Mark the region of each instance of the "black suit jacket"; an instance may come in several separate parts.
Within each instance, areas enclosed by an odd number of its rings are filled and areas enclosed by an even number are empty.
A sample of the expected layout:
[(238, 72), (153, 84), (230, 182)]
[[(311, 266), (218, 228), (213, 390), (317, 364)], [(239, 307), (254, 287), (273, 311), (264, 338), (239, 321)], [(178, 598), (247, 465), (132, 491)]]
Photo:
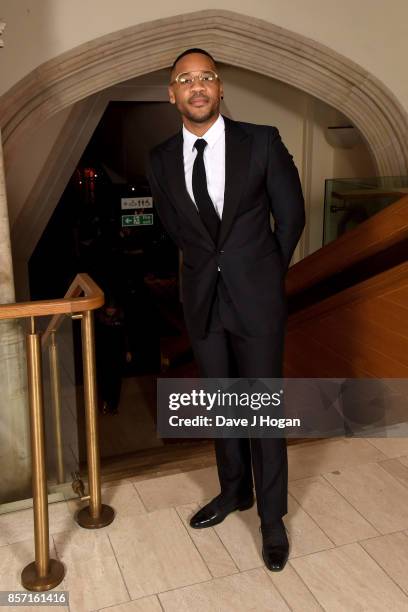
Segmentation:
[[(192, 338), (203, 337), (218, 273), (218, 266), (233, 303), (241, 333), (251, 336), (262, 336), (283, 326), (286, 318), (286, 303), (284, 287), (284, 278), (292, 256), (305, 224), (304, 201), (298, 171), (276, 127), (239, 122), (223, 117), (225, 122), (225, 184), (224, 205), (218, 243), (214, 243), (187, 191), (184, 172), (182, 130), (150, 151), (148, 175), (156, 210), (167, 232), (183, 252), (182, 289), (184, 314), (187, 328)], [(270, 211), (274, 218), (274, 231), (271, 227)]]

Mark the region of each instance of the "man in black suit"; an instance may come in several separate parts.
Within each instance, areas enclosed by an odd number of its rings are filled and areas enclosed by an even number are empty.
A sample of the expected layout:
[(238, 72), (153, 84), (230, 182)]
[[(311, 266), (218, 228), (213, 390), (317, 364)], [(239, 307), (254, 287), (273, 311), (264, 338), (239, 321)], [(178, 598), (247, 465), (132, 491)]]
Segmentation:
[[(164, 226), (183, 254), (182, 290), (185, 321), (201, 376), (227, 378), (231, 376), (254, 378), (277, 378), (282, 376), (285, 325), (287, 317), (284, 280), (292, 255), (305, 225), (304, 202), (298, 172), (291, 156), (282, 141), (277, 128), (233, 121), (219, 113), (220, 101), (223, 97), (223, 87), (214, 59), (203, 49), (188, 49), (177, 58), (172, 66), (168, 97), (182, 115), (183, 127), (181, 131), (151, 151), (148, 175), (156, 209)], [(231, 511), (247, 509), (253, 505), (252, 463), (263, 544), (262, 553), (266, 566), (273, 571), (282, 570), (288, 558), (289, 544), (282, 517), (287, 513), (287, 452), (285, 438), (215, 438), (216, 459), (221, 493), (191, 517), (190, 525), (195, 528), (206, 528), (221, 522)], [(274, 219), (274, 231), (271, 227), (270, 212)]]

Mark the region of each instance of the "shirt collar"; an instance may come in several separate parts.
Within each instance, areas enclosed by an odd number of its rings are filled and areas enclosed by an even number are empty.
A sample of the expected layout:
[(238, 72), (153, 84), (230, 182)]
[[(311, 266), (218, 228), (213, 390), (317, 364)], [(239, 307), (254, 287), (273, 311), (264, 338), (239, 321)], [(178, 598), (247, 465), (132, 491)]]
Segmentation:
[[(214, 124), (200, 137), (207, 141), (207, 145), (210, 149), (214, 146), (220, 137), (224, 133), (225, 127), (225, 123), (223, 118), (220, 113), (218, 117)], [(183, 125), (183, 137), (185, 145), (192, 151), (194, 150), (194, 144), (199, 137), (191, 132)]]

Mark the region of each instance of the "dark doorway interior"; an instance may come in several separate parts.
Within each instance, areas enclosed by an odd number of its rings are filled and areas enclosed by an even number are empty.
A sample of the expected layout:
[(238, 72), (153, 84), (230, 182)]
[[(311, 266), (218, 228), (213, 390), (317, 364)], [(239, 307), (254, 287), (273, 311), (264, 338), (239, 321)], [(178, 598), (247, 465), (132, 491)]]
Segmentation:
[[(86, 272), (104, 289), (107, 307), (95, 313), (96, 342), (101, 416), (101, 437), (102, 457), (132, 451), (132, 428), (141, 427), (146, 420), (138, 409), (143, 399), (150, 415), (150, 434), (138, 438), (135, 450), (149, 445), (149, 436), (153, 436), (156, 416), (155, 387), (156, 377), (165, 372), (166, 376), (195, 376), (196, 372), (184, 324), (179, 296), (178, 251), (164, 230), (149, 200), (151, 195), (145, 172), (148, 150), (180, 129), (178, 114), (169, 103), (112, 102), (108, 106), (54, 212), (29, 262), (31, 299), (61, 298), (77, 272)], [(77, 383), (81, 384), (80, 346), (78, 335), (75, 330)], [(135, 216), (143, 215), (143, 224), (134, 225)], [(117, 441), (126, 429), (126, 442)], [(137, 201), (138, 209), (131, 207)]]

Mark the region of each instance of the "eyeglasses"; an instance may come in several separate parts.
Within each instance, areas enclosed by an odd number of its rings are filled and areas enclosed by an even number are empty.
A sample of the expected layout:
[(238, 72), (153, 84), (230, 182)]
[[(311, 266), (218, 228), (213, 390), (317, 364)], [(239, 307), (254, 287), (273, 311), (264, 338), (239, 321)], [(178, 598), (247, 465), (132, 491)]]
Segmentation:
[(208, 70), (209, 71), (195, 72), (197, 73), (190, 72), (186, 72), (178, 74), (172, 83), (176, 83), (182, 86), (190, 86), (198, 79), (202, 83), (212, 83), (216, 81), (219, 77), (214, 71)]

